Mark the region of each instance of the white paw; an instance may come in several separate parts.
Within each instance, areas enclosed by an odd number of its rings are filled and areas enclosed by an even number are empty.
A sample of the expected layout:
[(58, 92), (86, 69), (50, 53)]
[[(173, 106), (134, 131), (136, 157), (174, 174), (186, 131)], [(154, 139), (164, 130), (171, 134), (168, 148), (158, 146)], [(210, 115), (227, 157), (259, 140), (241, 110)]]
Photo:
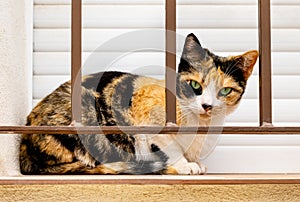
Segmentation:
[(199, 167), (201, 171), (201, 174), (206, 174), (207, 172), (207, 167), (203, 164), (198, 164)]
[(206, 172), (206, 166), (202, 165), (202, 163), (199, 167), (199, 164), (192, 162), (190, 162), (188, 163), (176, 165), (173, 166), (177, 171), (178, 174), (187, 175), (196, 175), (205, 174)]
[(177, 127), (179, 126), (175, 123), (171, 122), (167, 122), (166, 125), (168, 127)]
[(85, 126), (81, 123), (77, 122), (74, 120), (70, 123), (69, 127), (82, 127)]

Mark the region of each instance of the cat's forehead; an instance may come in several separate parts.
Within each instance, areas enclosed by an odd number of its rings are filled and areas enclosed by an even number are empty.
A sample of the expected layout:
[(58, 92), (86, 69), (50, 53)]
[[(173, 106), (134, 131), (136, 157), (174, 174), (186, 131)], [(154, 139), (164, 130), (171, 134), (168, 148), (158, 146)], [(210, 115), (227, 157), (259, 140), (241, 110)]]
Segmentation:
[(242, 80), (244, 79), (240, 76), (242, 75), (241, 69), (236, 66), (236, 62), (233, 57), (229, 56), (230, 57), (221, 57), (214, 55), (207, 50), (205, 50), (206, 54), (204, 58), (200, 61), (199, 62), (199, 67), (193, 69), (197, 71), (202, 75), (204, 81), (209, 82), (214, 81), (218, 81), (221, 79), (225, 79), (233, 77), (236, 77), (235, 80)]
[(202, 84), (204, 88), (206, 86), (207, 86), (211, 83), (220, 84), (222, 83), (225, 77), (223, 71), (218, 68), (217, 69), (215, 65), (208, 68), (202, 68), (198, 70), (194, 70), (188, 73), (182, 74), (182, 76), (181, 76), (183, 80), (194, 80)]
[(205, 50), (205, 52), (204, 57), (199, 60), (191, 60), (190, 62), (191, 68), (200, 72), (204, 74), (205, 74), (212, 70), (210, 69), (216, 68), (215, 58), (214, 58), (209, 54), (207, 50)]
[(192, 64), (194, 68), (193, 68), (195, 72), (193, 73), (198, 73), (203, 81), (203, 82), (208, 81), (212, 81), (217, 79), (224, 74), (223, 73), (222, 69), (224, 69), (219, 66), (222, 65), (215, 60), (217, 59), (213, 57), (207, 52), (209, 51), (205, 50), (206, 52), (205, 56), (200, 60), (198, 62), (195, 67), (193, 64)]
[(202, 76), (202, 82), (204, 86), (207, 86), (213, 83), (216, 85), (222, 85), (222, 84), (224, 81), (224, 75), (223, 71), (220, 70), (220, 68), (213, 66), (215, 67), (211, 67), (211, 68), (201, 72), (200, 73)]

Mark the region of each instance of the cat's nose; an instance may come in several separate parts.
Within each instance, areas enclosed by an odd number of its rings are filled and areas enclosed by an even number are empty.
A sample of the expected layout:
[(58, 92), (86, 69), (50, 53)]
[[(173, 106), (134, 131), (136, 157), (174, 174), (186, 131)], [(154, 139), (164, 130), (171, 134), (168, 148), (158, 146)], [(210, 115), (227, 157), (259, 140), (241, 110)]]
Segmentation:
[(212, 105), (206, 104), (202, 104), (203, 109), (206, 111), (210, 111), (212, 109)]

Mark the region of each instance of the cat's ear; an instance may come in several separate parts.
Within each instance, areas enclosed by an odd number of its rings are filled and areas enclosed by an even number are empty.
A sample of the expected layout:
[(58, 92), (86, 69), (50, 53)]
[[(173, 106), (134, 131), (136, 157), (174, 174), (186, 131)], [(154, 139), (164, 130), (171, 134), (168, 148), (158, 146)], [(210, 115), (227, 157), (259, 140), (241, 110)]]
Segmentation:
[(236, 60), (239, 60), (239, 67), (242, 69), (244, 78), (247, 80), (250, 76), (253, 70), (253, 68), (256, 62), (259, 55), (258, 51), (254, 50), (252, 50), (247, 52), (246, 52), (243, 54), (235, 57)]
[(186, 37), (186, 38), (182, 55), (182, 58), (187, 59), (192, 61), (195, 60), (199, 60), (203, 58), (205, 53), (197, 37), (192, 33)]
[(201, 46), (201, 45), (197, 37), (192, 33), (188, 34), (190, 35), (187, 35), (184, 46), (184, 50), (188, 51), (192, 51), (197, 50), (202, 47)]
[(179, 67), (179, 72), (184, 71), (185, 71), (195, 64), (197, 63), (205, 57), (205, 52), (202, 47), (197, 37), (192, 33), (186, 37), (184, 46)]

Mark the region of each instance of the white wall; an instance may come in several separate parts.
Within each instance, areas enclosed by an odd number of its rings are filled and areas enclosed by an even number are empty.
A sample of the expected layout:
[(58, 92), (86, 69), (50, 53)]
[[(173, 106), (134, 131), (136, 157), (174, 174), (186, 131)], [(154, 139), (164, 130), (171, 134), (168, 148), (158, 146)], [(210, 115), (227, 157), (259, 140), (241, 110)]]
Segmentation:
[[(151, 76), (160, 77), (164, 74), (164, 53), (153, 51), (144, 51), (128, 54), (135, 43), (157, 44), (157, 37), (136, 36), (136, 41), (124, 40), (120, 46), (115, 46), (114, 42), (118, 36), (123, 36), (133, 31), (143, 29), (164, 29), (164, 0), (84, 0), (83, 13), (83, 54), (85, 60), (100, 45), (98, 65), (90, 68), (94, 71), (104, 71), (107, 67), (107, 59), (120, 54), (124, 56), (112, 62), (114, 69), (137, 72)], [(258, 49), (257, 10), (257, 0), (178, 0), (178, 33), (184, 35), (193, 32), (197, 35), (204, 46), (219, 54), (225, 55), (239, 53), (251, 49)], [(300, 0), (272, 0), (272, 40), (273, 88), (274, 124), (300, 126), (300, 92), (299, 88), (300, 74), (299, 62), (300, 54)], [(34, 104), (64, 81), (70, 79), (70, 0), (35, 0), (34, 39), (34, 51), (33, 100)], [(215, 151), (205, 162), (208, 167), (209, 172), (296, 172), (300, 173), (300, 136), (264, 136), (224, 135)], [(228, 118), (228, 125), (258, 125), (258, 66), (256, 66), (254, 74), (250, 79), (244, 99), (236, 113)], [(182, 42), (178, 41), (178, 53), (182, 46)], [(109, 41), (111, 43), (106, 46), (102, 45)]]
[[(0, 1), (0, 79), (0, 125), (23, 125), (25, 122), (25, 118), (31, 107), (31, 101), (32, 65), (32, 53), (31, 49), (32, 39), (32, 20), (30, 16), (32, 16), (32, 1), (28, 0), (24, 1), (14, 0), (7, 0), (3, 1)], [(0, 155), (0, 175), (14, 175), (18, 174), (18, 143), (17, 135), (8, 135), (0, 135), (0, 146), (1, 150)]]

